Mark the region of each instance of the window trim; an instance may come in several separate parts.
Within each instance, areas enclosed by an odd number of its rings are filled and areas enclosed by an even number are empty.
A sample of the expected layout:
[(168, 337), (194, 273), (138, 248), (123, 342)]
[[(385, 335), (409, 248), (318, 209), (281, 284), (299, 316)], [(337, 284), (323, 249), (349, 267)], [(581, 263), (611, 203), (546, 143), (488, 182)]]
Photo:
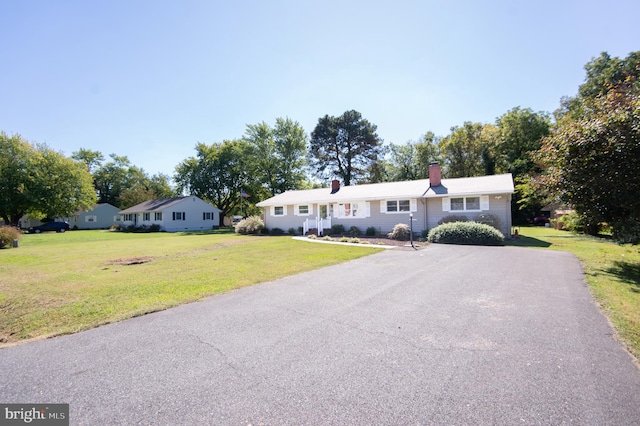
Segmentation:
[[(344, 219), (362, 219), (370, 217), (370, 203), (366, 201), (343, 201), (345, 202), (336, 203), (334, 204), (333, 213), (335, 218)], [(349, 208), (349, 215), (343, 215), (346, 210), (346, 204)], [(353, 213), (354, 210), (359, 213), (361, 213), (354, 216)], [(354, 205), (357, 207), (354, 209)]]
[[(442, 208), (443, 212), (478, 212), (490, 210), (489, 200), (489, 196), (485, 195), (471, 195), (467, 196), (445, 197), (442, 200)], [(479, 209), (467, 209), (467, 199), (472, 199), (477, 197)], [(462, 199), (463, 205), (463, 209), (461, 210), (457, 209), (453, 210), (451, 200), (454, 199)]]
[[(404, 214), (417, 212), (417, 199), (405, 198), (399, 198), (395, 199), (386, 199), (380, 201), (380, 209), (381, 213), (390, 214)], [(409, 202), (409, 210), (400, 210), (400, 202)], [(395, 203), (396, 210), (388, 210), (389, 203)]]
[[(287, 214), (287, 206), (283, 205), (279, 205), (281, 206), (272, 206), (271, 209), (271, 216), (278, 217), (286, 216)], [(281, 214), (277, 214), (275, 210), (279, 208), (283, 209)]]

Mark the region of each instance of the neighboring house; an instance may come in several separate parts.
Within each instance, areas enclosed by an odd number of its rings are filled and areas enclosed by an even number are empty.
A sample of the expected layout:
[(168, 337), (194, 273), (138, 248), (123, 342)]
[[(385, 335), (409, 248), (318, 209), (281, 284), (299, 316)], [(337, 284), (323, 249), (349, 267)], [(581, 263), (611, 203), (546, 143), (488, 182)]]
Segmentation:
[(315, 232), (322, 233), (333, 225), (342, 224), (347, 231), (354, 225), (364, 233), (368, 227), (373, 227), (380, 233), (390, 232), (397, 223), (410, 224), (410, 214), (413, 219), (413, 229), (415, 233), (434, 228), (442, 218), (452, 215), (465, 215), (469, 221), (482, 214), (490, 214), (498, 218), (500, 231), (508, 237), (511, 231), (511, 195), (514, 191), (512, 175), (508, 174), (466, 178), (442, 179), (440, 166), (434, 163), (430, 168), (430, 178), (422, 180), (360, 185), (341, 187), (338, 181), (334, 180), (331, 188), (294, 191), (288, 191), (258, 203), (257, 206), (264, 208), (265, 227), (285, 230), (302, 228), (304, 233)]
[(160, 229), (169, 232), (215, 229), (219, 227), (220, 213), (219, 209), (195, 196), (187, 196), (175, 198), (151, 200), (118, 212), (122, 217), (122, 225), (140, 227), (144, 226), (159, 225)]
[(68, 222), (72, 229), (107, 229), (114, 225), (122, 223), (122, 219), (119, 213), (119, 209), (111, 204), (105, 203), (96, 205), (93, 209), (86, 211), (79, 211), (74, 216), (62, 219), (67, 222)]

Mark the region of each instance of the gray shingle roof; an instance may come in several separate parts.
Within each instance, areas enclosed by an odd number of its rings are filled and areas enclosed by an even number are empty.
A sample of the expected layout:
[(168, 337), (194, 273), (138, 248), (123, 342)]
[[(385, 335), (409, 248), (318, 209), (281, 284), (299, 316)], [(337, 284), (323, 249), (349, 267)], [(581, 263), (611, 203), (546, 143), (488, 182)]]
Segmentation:
[(184, 197), (180, 197), (165, 199), (156, 199), (147, 201), (131, 207), (127, 209), (120, 211), (121, 214), (147, 212), (162, 211), (167, 208), (173, 205), (178, 203), (188, 197), (182, 196)]
[(376, 200), (406, 198), (427, 198), (481, 194), (514, 193), (513, 179), (511, 174), (464, 178), (442, 179), (441, 185), (431, 188), (428, 179), (408, 181), (358, 185), (342, 187), (335, 193), (331, 195), (331, 188), (325, 188), (284, 192), (261, 202), (256, 205), (260, 207), (314, 203), (328, 203), (358, 200)]

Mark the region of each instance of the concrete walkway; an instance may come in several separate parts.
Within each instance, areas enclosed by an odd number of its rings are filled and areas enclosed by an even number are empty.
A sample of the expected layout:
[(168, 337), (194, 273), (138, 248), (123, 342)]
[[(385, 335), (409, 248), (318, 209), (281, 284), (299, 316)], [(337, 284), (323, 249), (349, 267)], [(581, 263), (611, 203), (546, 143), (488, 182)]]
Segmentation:
[(0, 350), (0, 402), (70, 403), (71, 424), (153, 424), (280, 425), (528, 424), (632, 425), (640, 420), (640, 372), (618, 341), (587, 290), (578, 261), (568, 253), (507, 247), (469, 247), (432, 245), (422, 250), (390, 250), (344, 264), (294, 276), (86, 332)]

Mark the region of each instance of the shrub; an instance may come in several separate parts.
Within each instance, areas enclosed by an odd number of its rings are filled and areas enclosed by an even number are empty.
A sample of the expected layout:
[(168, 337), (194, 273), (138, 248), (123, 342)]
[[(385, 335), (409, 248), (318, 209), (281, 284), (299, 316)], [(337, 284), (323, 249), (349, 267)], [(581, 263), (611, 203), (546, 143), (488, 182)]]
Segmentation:
[(333, 224), (331, 228), (331, 234), (334, 235), (343, 235), (345, 232), (345, 227), (341, 224)]
[(298, 235), (296, 233), (296, 230), (292, 227), (288, 229), (288, 234), (292, 236)]
[(569, 231), (577, 233), (583, 233), (585, 230), (585, 219), (576, 212), (572, 212), (562, 216), (558, 220), (558, 222), (560, 229)]
[(348, 237), (344, 236), (340, 238), (339, 241), (344, 243), (349, 242), (350, 239)]
[(449, 215), (444, 217), (438, 222), (438, 226), (439, 225), (446, 223), (465, 222), (469, 221), (467, 217), (463, 215)]
[(241, 220), (235, 226), (235, 232), (241, 234), (256, 234), (260, 232), (264, 228), (264, 224), (262, 220), (261, 220), (259, 216), (251, 216)]
[(279, 236), (284, 235), (284, 230), (280, 228), (274, 227), (276, 228), (272, 228), (269, 233), (271, 234), (269, 235), (274, 235)]
[(410, 239), (410, 230), (409, 225), (405, 224), (396, 224), (393, 229), (391, 233), (388, 234), (388, 238), (395, 240), (405, 241)]
[(612, 237), (617, 241), (621, 243), (627, 243), (636, 244), (640, 243), (640, 223), (632, 218), (629, 218), (624, 220), (620, 220), (613, 223)]
[(22, 235), (19, 229), (9, 226), (2, 226), (0, 229), (0, 248), (9, 247), (13, 247), (13, 241), (21, 239)]
[(328, 236), (324, 236), (323, 235), (322, 240), (327, 241), (334, 241), (334, 239), (332, 237)]
[(458, 244), (485, 245), (504, 245), (504, 237), (502, 233), (491, 226), (474, 222), (457, 222), (455, 223), (446, 223), (433, 228), (428, 234), (427, 241), (433, 243)]
[(360, 244), (361, 240), (358, 238), (351, 238), (347, 241), (350, 243), (356, 244)]
[(497, 216), (490, 214), (480, 214), (480, 215), (476, 217), (474, 221), (478, 223), (485, 224), (493, 227), (494, 228), (499, 230), (500, 226), (500, 220)]
[(357, 237), (362, 235), (362, 233), (359, 228), (355, 226), (351, 226), (348, 233), (350, 237)]
[(377, 229), (374, 227), (372, 226), (367, 228), (365, 233), (367, 237), (368, 236), (376, 236), (377, 234)]
[(153, 224), (149, 226), (149, 231), (152, 232), (160, 232), (161, 228), (162, 227), (158, 224)]
[(314, 240), (318, 238), (315, 234), (309, 234), (307, 237), (307, 238), (312, 239)]

